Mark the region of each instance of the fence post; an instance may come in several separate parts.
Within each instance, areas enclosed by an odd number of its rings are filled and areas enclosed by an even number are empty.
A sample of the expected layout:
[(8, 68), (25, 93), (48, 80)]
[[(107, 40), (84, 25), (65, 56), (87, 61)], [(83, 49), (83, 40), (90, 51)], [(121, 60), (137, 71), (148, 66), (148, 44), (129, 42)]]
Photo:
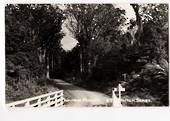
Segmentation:
[(41, 105), (41, 98), (39, 98), (37, 102), (38, 103), (38, 107), (42, 106)]
[(28, 100), (25, 105), (25, 107), (30, 107), (30, 102)]
[(62, 89), (61, 93), (62, 105), (64, 104), (64, 99), (63, 94), (64, 96), (63, 91)]
[(55, 93), (55, 103), (54, 107), (57, 107), (58, 106), (57, 101), (57, 93)]
[(47, 104), (50, 104), (50, 94), (47, 98)]

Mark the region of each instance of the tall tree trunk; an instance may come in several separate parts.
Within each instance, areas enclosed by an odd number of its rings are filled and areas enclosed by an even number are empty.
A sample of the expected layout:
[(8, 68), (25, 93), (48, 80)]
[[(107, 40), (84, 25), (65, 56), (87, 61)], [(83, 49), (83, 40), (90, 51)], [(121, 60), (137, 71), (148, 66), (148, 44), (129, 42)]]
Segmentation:
[[(51, 77), (49, 76), (49, 63), (47, 63), (46, 68), (48, 68), (46, 69), (46, 78), (49, 79)], [(47, 57), (48, 58), (48, 57)], [(47, 60), (48, 60), (48, 59)]]
[(49, 79), (50, 75), (49, 77), (49, 54), (47, 50), (47, 48), (46, 48), (45, 61), (45, 65), (46, 75), (46, 79)]
[(137, 4), (131, 4), (131, 5), (133, 8), (136, 16), (136, 20), (137, 30), (135, 34), (135, 38), (137, 43), (140, 44), (140, 39), (141, 35), (143, 32), (143, 28), (142, 19), (139, 13), (139, 5)]
[(54, 64), (53, 57), (53, 52), (50, 52), (49, 55), (49, 76), (52, 77), (53, 75), (53, 68)]
[(88, 62), (89, 64), (88, 52), (87, 48), (83, 46), (81, 46), (80, 49), (80, 72), (82, 76), (83, 79), (86, 79), (88, 77), (88, 73), (89, 69), (88, 70), (89, 67)]
[(83, 71), (83, 55), (82, 48), (80, 48), (80, 72), (82, 75)]

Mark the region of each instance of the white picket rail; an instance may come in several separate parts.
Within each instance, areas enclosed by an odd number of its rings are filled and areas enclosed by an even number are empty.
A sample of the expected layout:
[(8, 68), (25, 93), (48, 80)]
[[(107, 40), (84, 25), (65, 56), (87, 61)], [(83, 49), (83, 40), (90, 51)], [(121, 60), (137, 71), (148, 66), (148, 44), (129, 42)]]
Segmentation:
[(48, 107), (52, 106), (57, 107), (62, 106), (64, 103), (63, 90), (59, 90), (61, 91), (57, 91), (55, 92), (49, 93), (42, 95), (26, 99), (14, 102), (7, 104), (5, 105), (8, 107)]

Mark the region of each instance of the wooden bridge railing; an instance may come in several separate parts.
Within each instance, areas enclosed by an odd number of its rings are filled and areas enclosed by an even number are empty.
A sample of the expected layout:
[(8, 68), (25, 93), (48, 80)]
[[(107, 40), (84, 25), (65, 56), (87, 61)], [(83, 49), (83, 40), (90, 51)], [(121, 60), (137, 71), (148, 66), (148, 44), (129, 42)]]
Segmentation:
[(62, 106), (64, 104), (63, 91), (64, 90), (59, 90), (61, 91), (57, 91), (55, 92), (49, 93), (42, 95), (31, 98), (26, 99), (19, 101), (18, 101), (11, 103), (5, 105), (8, 107), (48, 107), (52, 106), (57, 107)]

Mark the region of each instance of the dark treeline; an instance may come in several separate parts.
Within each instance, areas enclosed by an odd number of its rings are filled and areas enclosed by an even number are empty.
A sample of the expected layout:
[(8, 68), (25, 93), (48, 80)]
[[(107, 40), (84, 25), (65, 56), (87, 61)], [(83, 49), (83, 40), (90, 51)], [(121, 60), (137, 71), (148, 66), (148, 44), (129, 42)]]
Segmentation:
[[(132, 19), (127, 23), (126, 21), (125, 10), (118, 8), (110, 4), (70, 4), (65, 5), (65, 9), (61, 10), (57, 5), (36, 5), (31, 4), (27, 5), (6, 5), (6, 17), (5, 22), (6, 26), (6, 70), (7, 96), (12, 100), (18, 97), (13, 95), (12, 91), (21, 91), (23, 87), (30, 85), (40, 85), (39, 88), (43, 85), (47, 84), (50, 78), (59, 78), (64, 79), (80, 86), (94, 90), (99, 90), (111, 95), (111, 88), (119, 83), (121, 83), (126, 89), (126, 95), (132, 98), (137, 95), (140, 98), (149, 98), (156, 102), (154, 105), (168, 105), (168, 58), (169, 60), (168, 53), (168, 4), (144, 4), (140, 5), (136, 4), (131, 4), (137, 19)], [(62, 29), (62, 25), (65, 25), (72, 35), (79, 43), (71, 51), (64, 51), (61, 47), (60, 41), (64, 36)], [(23, 94), (17, 94), (21, 96)]]
[(11, 4), (6, 6), (5, 11), (5, 15), (6, 49), (6, 90), (7, 100), (16, 100), (21, 99), (32, 96), (35, 94), (45, 93), (47, 89), (45, 86), (44, 92), (41, 92), (41, 87), (33, 86), (39, 84), (43, 85), (46, 83), (46, 79), (48, 79), (50, 75), (54, 74), (55, 68), (54, 68), (59, 62), (58, 56), (60, 53), (61, 48), (60, 45), (60, 41), (63, 37), (65, 35), (61, 32), (63, 20), (65, 19), (62, 13), (62, 10), (56, 6), (48, 5), (41, 5), (25, 4), (11, 5)]

